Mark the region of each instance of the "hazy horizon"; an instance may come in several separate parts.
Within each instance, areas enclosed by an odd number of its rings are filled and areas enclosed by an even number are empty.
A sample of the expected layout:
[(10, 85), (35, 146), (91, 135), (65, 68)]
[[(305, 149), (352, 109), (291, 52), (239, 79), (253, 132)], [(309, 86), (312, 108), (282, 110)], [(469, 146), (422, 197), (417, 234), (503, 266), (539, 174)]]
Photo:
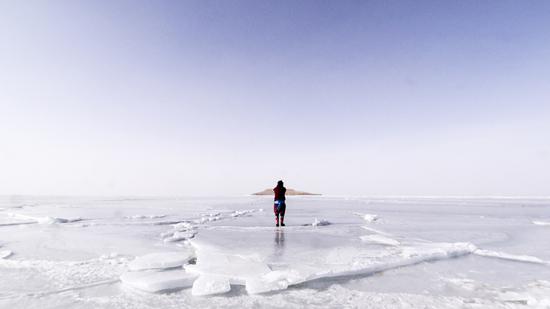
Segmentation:
[(273, 186), (281, 178), (289, 188), (328, 195), (387, 196), (550, 196), (550, 40), (550, 3), (543, 1), (522, 2), (512, 1), (398, 1), (192, 1), (170, 2), (123, 1), (109, 2), (79, 1), (0, 1), (0, 195), (173, 196), (206, 196), (245, 195)]

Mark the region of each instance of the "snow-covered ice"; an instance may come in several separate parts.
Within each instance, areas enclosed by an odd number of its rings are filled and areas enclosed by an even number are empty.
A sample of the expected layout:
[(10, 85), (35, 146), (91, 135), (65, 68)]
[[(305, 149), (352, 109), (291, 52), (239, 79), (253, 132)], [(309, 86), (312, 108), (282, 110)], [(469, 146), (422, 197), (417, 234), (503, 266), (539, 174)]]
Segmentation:
[(550, 308), (550, 252), (547, 242), (550, 232), (546, 227), (550, 216), (550, 198), (415, 198), (289, 197), (287, 204), (286, 227), (275, 227), (273, 213), (261, 209), (271, 209), (271, 198), (258, 196), (225, 198), (99, 198), (27, 197), (0, 197), (0, 308), (162, 308), (205, 307), (245, 308), (251, 307), (320, 308), (348, 307), (365, 308)]
[(10, 257), (13, 253), (12, 251), (8, 250), (4, 250), (0, 251), (0, 259), (2, 259)]
[(218, 294), (223, 294), (228, 292), (231, 290), (230, 281), (226, 278), (221, 276), (205, 274), (202, 274), (194, 281), (192, 289), (192, 295), (197, 296), (204, 296)]
[(532, 224), (543, 226), (550, 226), (550, 221), (545, 221), (536, 220), (532, 221), (534, 223)]
[(154, 219), (163, 218), (167, 216), (167, 215), (162, 214), (160, 215), (134, 215), (126, 216), (123, 218), (132, 220), (145, 219)]
[(17, 218), (22, 220), (25, 222), (43, 224), (51, 224), (64, 223), (81, 221), (82, 219), (80, 217), (72, 218), (67, 218), (48, 216), (32, 216), (15, 213), (7, 213), (9, 217)]
[(525, 255), (517, 255), (500, 252), (490, 251), (492, 250), (488, 250), (476, 249), (474, 253), (481, 256), (497, 258), (514, 261), (521, 262), (539, 264), (546, 265), (550, 265), (550, 261), (544, 261), (537, 257)]

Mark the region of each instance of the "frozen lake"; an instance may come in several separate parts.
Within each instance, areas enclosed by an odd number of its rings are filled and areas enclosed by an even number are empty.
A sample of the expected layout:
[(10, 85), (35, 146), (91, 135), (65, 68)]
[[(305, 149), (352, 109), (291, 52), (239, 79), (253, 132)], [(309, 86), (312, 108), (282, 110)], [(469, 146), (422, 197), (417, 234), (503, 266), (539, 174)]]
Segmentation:
[(185, 198), (142, 198), (0, 197), (0, 308), (145, 308), (246, 307), (301, 308), (305, 307), (349, 308), (550, 308), (550, 198), (383, 198), (289, 197), (287, 204), (286, 227), (275, 228), (271, 197)]

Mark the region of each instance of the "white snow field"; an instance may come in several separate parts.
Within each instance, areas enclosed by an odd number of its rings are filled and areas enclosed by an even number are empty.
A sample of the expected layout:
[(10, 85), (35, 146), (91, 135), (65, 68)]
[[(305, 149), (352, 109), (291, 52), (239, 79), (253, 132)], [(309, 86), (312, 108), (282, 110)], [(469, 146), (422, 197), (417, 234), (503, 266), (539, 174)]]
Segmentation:
[(346, 308), (550, 308), (550, 198), (388, 198), (290, 197), (287, 202), (286, 227), (275, 228), (271, 197), (256, 196), (217, 198), (86, 198), (16, 196), (0, 198), (0, 308)]

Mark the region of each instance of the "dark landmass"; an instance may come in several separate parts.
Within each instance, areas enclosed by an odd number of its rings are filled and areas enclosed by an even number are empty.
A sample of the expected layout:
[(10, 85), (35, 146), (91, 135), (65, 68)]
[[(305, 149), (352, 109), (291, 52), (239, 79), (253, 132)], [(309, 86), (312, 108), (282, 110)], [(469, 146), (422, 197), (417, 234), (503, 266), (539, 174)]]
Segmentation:
[[(322, 195), (317, 193), (312, 193), (301, 191), (300, 191), (293, 189), (287, 189), (286, 194), (286, 195), (290, 196), (299, 195)], [(269, 188), (262, 191), (251, 194), (253, 195), (273, 195), (273, 189)]]

